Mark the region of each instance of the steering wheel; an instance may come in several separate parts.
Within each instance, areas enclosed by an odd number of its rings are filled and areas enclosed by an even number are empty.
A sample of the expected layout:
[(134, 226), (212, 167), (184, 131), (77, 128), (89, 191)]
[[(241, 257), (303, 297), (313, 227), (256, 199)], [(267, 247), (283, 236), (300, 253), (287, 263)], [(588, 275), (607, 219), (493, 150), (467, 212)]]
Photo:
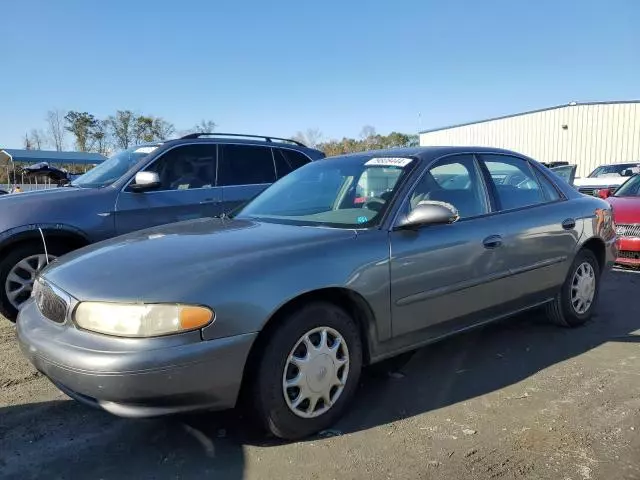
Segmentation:
[(371, 197), (363, 204), (362, 208), (366, 208), (370, 210), (378, 212), (382, 209), (386, 202), (384, 199), (377, 197)]

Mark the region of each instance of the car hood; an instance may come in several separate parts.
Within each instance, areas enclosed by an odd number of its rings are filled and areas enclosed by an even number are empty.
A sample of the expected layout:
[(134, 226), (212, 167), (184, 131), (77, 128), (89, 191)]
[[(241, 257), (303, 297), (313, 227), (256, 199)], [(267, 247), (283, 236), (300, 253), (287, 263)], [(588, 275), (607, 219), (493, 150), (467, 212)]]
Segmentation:
[(578, 187), (590, 186), (597, 187), (618, 186), (625, 182), (629, 177), (595, 177), (593, 178), (587, 177), (583, 178), (576, 178), (574, 181), (574, 185)]
[(613, 206), (614, 222), (624, 224), (640, 223), (640, 197), (610, 197), (606, 199)]
[(43, 271), (43, 277), (80, 300), (157, 301), (174, 301), (185, 297), (184, 293), (203, 284), (212, 285), (216, 282), (223, 282), (228, 271), (239, 272), (246, 271), (248, 275), (263, 274), (256, 267), (266, 255), (272, 260), (275, 255), (281, 255), (285, 263), (289, 253), (302, 248), (313, 249), (327, 243), (356, 237), (355, 230), (295, 226), (245, 220), (207, 218), (176, 223), (135, 232), (91, 245), (66, 255), (53, 263)]

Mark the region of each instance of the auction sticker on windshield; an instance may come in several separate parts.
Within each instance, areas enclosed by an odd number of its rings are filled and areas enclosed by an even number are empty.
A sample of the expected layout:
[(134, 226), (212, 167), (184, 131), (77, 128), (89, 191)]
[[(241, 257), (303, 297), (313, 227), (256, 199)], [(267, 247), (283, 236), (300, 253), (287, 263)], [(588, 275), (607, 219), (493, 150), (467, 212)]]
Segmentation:
[(413, 159), (409, 158), (397, 157), (377, 157), (369, 160), (364, 164), (367, 166), (391, 166), (404, 167), (410, 163)]

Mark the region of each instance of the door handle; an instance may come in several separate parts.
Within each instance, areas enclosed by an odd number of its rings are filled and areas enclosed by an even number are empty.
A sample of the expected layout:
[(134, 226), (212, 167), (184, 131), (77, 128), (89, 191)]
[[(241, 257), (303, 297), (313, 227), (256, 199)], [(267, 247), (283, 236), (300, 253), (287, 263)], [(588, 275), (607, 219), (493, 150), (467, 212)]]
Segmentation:
[(562, 228), (566, 230), (570, 230), (576, 227), (576, 223), (575, 219), (571, 218), (567, 218), (569, 219), (565, 219), (562, 223)]
[(218, 203), (218, 200), (211, 198), (207, 199), (206, 199), (199, 202), (201, 204), (199, 205), (204, 205), (209, 204)]
[(483, 246), (488, 249), (493, 249), (501, 246), (502, 244), (502, 237), (499, 235), (491, 235), (483, 240)]

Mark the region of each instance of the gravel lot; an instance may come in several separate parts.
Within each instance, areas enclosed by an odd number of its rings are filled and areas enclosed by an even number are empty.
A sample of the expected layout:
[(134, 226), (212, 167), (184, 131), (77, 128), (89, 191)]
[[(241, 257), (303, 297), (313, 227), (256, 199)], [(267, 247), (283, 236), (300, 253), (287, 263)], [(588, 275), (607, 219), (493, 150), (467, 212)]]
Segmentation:
[(11, 324), (0, 318), (0, 478), (178, 478), (255, 479), (259, 478), (456, 479), (640, 479), (640, 302), (640, 273), (615, 271), (605, 280), (596, 319), (580, 329), (566, 330), (545, 324), (538, 315), (530, 315), (472, 332), (419, 351), (404, 368), (387, 376), (365, 373), (359, 397), (351, 412), (331, 431), (305, 442), (286, 444), (258, 437), (236, 412), (156, 420), (130, 421), (86, 408), (66, 398), (20, 356)]

